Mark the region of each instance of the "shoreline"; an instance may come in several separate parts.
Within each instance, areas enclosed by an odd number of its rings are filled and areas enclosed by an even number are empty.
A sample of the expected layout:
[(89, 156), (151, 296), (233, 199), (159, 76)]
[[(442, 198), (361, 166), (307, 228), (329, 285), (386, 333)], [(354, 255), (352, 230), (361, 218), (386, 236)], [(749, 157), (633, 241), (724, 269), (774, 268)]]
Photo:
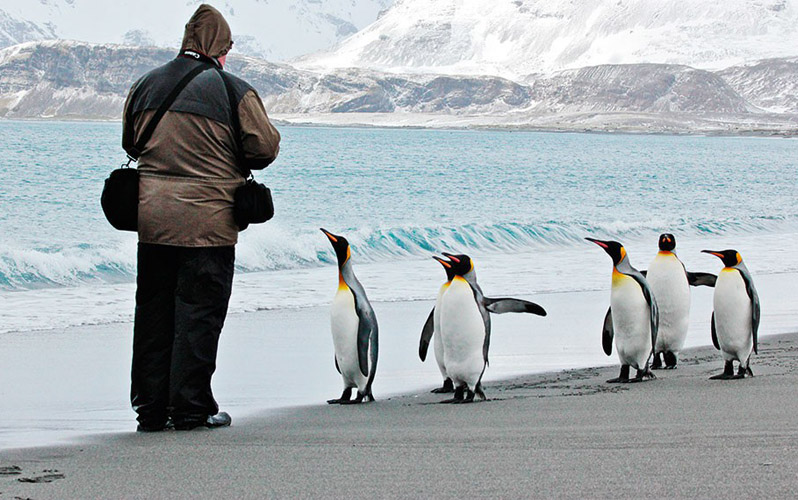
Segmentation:
[[(179, 497), (259, 496), (448, 497), (478, 496), (527, 497), (629, 497), (652, 491), (667, 491), (670, 496), (713, 496), (718, 494), (785, 497), (793, 493), (798, 467), (798, 432), (793, 428), (798, 402), (793, 393), (798, 377), (798, 333), (765, 336), (760, 341), (760, 353), (751, 360), (755, 377), (737, 381), (709, 381), (708, 377), (722, 370), (721, 355), (712, 347), (691, 348), (682, 353), (677, 371), (657, 371), (657, 380), (640, 384), (609, 385), (603, 381), (617, 374), (617, 359), (614, 365), (542, 373), (486, 382), (488, 401), (469, 405), (438, 405), (443, 396), (419, 390), (356, 407), (314, 405), (279, 409), (236, 420), (230, 429), (149, 434), (126, 433), (90, 438), (70, 445), (0, 451), (0, 468), (18, 467), (20, 474), (0, 475), (0, 493), (25, 498), (103, 497), (113, 498), (173, 495)], [(18, 482), (23, 478), (48, 484)]]
[[(362, 113), (349, 123), (336, 119), (343, 114), (330, 113), (317, 115), (293, 115), (275, 114), (271, 116), (274, 125), (307, 128), (417, 130), (443, 131), (529, 132), (534, 133), (657, 136), (696, 137), (763, 138), (778, 138), (791, 139), (798, 138), (798, 127), (743, 127), (733, 122), (725, 122), (729, 127), (718, 126), (697, 127), (693, 129), (680, 129), (665, 127), (651, 127), (619, 124), (614, 126), (608, 123), (604, 126), (591, 126), (575, 122), (572, 126), (560, 125), (548, 126), (533, 122), (527, 124), (515, 122), (501, 123), (482, 122), (483, 115), (439, 115), (409, 114), (411, 121), (405, 124), (390, 121), (380, 122), (388, 113), (365, 114), (371, 121), (361, 117)], [(63, 116), (61, 117), (0, 117), (0, 122), (55, 123), (121, 123), (121, 118), (95, 117), (85, 116), (75, 117)], [(621, 113), (605, 113), (610, 116), (621, 115), (651, 120), (652, 114)], [(443, 120), (438, 124), (423, 124), (430, 119)], [(788, 115), (783, 123), (792, 124), (793, 115)], [(556, 118), (556, 114), (536, 117), (543, 119)], [(755, 115), (765, 117), (771, 115)]]

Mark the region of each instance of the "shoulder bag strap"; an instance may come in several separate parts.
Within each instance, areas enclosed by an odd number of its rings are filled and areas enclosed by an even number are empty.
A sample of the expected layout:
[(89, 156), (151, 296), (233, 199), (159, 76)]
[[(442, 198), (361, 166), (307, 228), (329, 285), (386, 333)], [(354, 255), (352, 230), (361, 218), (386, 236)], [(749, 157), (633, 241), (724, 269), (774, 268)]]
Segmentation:
[(228, 76), (223, 70), (216, 68), (224, 83), (231, 111), (233, 133), (236, 147), (236, 163), (244, 178), (249, 178), (252, 174), (251, 170), (244, 167), (243, 148), (241, 137), (241, 129), (238, 108), (238, 103), (235, 98), (234, 92)]
[[(212, 68), (213, 66), (209, 64), (202, 64), (191, 71), (182, 78), (157, 110), (145, 129), (139, 139), (135, 144), (132, 151), (133, 155), (128, 155), (132, 160), (137, 161), (159, 122), (182, 91), (197, 75), (204, 71)], [(133, 127), (132, 116), (128, 116), (127, 120), (131, 127)]]

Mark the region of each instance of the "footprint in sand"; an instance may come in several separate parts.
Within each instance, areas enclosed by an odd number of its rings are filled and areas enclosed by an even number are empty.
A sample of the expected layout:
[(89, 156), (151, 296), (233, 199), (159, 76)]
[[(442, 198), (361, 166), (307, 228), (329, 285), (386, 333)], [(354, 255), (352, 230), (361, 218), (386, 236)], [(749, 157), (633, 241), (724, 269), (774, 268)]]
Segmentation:
[(60, 479), (64, 479), (65, 475), (56, 470), (44, 470), (42, 475), (39, 475), (31, 477), (22, 478), (18, 478), (17, 481), (25, 483), (49, 483)]
[(21, 474), (22, 470), (19, 466), (4, 466), (0, 467), (0, 476), (13, 475), (17, 475)]

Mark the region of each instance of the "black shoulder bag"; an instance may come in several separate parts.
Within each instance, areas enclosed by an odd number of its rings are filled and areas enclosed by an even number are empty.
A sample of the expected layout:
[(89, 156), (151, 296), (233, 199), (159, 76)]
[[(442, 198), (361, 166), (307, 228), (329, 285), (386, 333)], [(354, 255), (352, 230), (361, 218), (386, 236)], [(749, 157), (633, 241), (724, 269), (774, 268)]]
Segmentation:
[(237, 104), (231, 85), (225, 72), (217, 68), (218, 72), (222, 78), (225, 86), (231, 111), (233, 132), (236, 145), (236, 161), (239, 169), (246, 180), (245, 184), (237, 189), (234, 194), (234, 204), (233, 211), (234, 219), (240, 231), (245, 230), (250, 224), (262, 223), (271, 219), (274, 214), (274, 207), (270, 189), (256, 181), (251, 171), (244, 166), (243, 149), (241, 138), (241, 130)]
[[(106, 218), (115, 229), (126, 231), (137, 231), (138, 214), (139, 178), (137, 169), (130, 167), (130, 162), (137, 161), (146, 144), (149, 140), (161, 119), (183, 89), (200, 73), (213, 67), (211, 64), (203, 64), (194, 69), (182, 78), (160, 106), (128, 156), (128, 162), (113, 170), (105, 182), (101, 197), (101, 205)], [(133, 126), (133, 117), (131, 111), (126, 118), (129, 127)]]

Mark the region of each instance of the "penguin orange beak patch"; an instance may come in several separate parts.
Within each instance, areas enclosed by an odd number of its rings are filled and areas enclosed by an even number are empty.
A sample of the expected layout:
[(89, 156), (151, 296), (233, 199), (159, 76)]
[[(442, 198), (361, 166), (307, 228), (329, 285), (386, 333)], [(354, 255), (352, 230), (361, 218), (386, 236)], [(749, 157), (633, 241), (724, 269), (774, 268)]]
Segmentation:
[(323, 228), (320, 228), (320, 229), (333, 243), (337, 243), (338, 241), (338, 239), (333, 235)]
[(724, 255), (718, 252), (713, 251), (709, 250), (703, 250), (700, 252), (710, 254), (722, 259), (723, 259)]
[(460, 259), (451, 254), (450, 254), (446, 252), (442, 252), (444, 256), (445, 256), (451, 261), (455, 263), (460, 263)]
[(433, 258), (445, 267), (447, 268), (451, 268), (452, 267), (450, 263), (437, 256), (433, 256)]
[(590, 238), (584, 238), (588, 241), (590, 241), (605, 249), (607, 249), (609, 248), (607, 244), (599, 240), (594, 239)]

